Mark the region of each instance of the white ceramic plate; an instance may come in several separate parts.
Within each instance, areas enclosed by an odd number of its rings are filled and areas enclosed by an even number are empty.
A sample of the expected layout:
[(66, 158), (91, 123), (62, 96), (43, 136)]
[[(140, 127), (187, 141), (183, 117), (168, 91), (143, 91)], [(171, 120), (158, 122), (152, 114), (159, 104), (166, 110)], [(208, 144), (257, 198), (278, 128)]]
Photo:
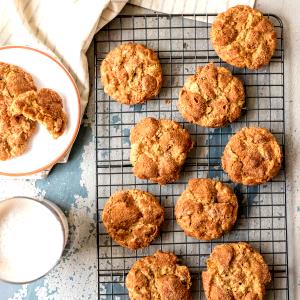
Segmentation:
[(6, 46), (0, 48), (0, 61), (12, 64), (19, 66), (32, 75), (38, 89), (43, 87), (52, 89), (58, 92), (63, 99), (64, 109), (67, 115), (68, 121), (67, 127), (63, 135), (54, 140), (43, 125), (38, 124), (36, 132), (32, 138), (27, 150), (24, 154), (18, 157), (10, 159), (6, 161), (0, 161), (0, 175), (15, 176), (19, 176), (30, 175), (46, 169), (53, 165), (62, 159), (76, 138), (80, 124), (80, 98), (78, 90), (72, 77), (65, 67), (51, 56), (39, 50), (23, 46)]

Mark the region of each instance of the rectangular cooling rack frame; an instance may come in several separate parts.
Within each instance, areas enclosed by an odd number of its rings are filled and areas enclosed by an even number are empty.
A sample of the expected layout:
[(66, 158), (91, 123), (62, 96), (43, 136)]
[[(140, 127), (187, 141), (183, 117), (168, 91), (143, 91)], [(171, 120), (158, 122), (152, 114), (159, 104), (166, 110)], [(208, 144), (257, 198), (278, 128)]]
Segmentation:
[[(124, 282), (127, 274), (136, 259), (153, 254), (157, 249), (174, 252), (189, 268), (193, 278), (192, 299), (205, 299), (201, 281), (201, 272), (206, 268), (205, 262), (214, 247), (219, 243), (243, 241), (248, 242), (261, 252), (269, 266), (273, 282), (268, 286), (266, 299), (289, 299), (286, 197), (286, 180), (284, 165), (278, 176), (266, 184), (255, 186), (245, 186), (233, 184), (222, 170), (220, 163), (220, 158), (229, 137), (244, 126), (258, 126), (270, 129), (284, 149), (285, 130), (284, 125), (284, 67), (283, 26), (281, 20), (276, 15), (266, 15), (273, 23), (277, 33), (277, 48), (270, 64), (256, 71), (235, 68), (221, 61), (213, 49), (209, 39), (211, 22), (216, 15), (180, 15), (148, 14), (144, 15), (119, 15), (97, 34), (94, 41), (95, 53), (95, 76), (97, 189), (97, 225), (99, 299), (129, 299)], [(247, 97), (245, 113), (235, 122), (226, 128), (214, 129), (203, 128), (184, 121), (176, 107), (179, 90), (188, 76), (195, 73), (196, 68), (211, 61), (228, 68), (244, 82)], [(162, 186), (135, 178), (132, 173), (129, 157), (130, 149), (129, 134), (132, 127), (140, 120), (147, 116), (176, 120), (190, 132), (196, 145), (189, 155), (178, 182)], [(174, 207), (176, 200), (184, 189), (189, 178), (206, 177), (218, 179), (231, 184), (239, 198), (239, 215), (237, 223), (231, 232), (220, 239), (207, 242), (186, 237), (174, 220)], [(142, 105), (128, 106), (119, 104), (105, 94), (101, 83), (99, 70), (101, 62), (109, 51), (120, 44), (131, 41), (144, 44), (157, 52), (163, 69), (164, 81), (161, 91), (158, 97)], [(105, 231), (101, 219), (102, 210), (105, 202), (115, 190), (137, 188), (151, 192), (160, 200), (166, 211), (166, 219), (160, 235), (149, 247), (135, 251), (124, 249), (112, 241)]]

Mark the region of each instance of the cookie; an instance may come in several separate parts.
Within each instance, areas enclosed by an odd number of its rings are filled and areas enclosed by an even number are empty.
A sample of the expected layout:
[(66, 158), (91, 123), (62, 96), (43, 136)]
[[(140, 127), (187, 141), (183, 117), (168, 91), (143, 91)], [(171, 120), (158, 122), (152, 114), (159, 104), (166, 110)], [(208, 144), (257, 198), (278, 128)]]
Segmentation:
[(211, 34), (211, 40), (215, 50), (222, 60), (232, 65), (240, 68), (245, 67), (252, 69), (257, 69), (269, 63), (270, 60), (276, 48), (276, 33), (270, 20), (259, 11), (248, 6), (242, 5), (237, 5), (218, 15), (212, 25)]
[(0, 63), (0, 74), (1, 88), (1, 92), (8, 104), (11, 104), (12, 100), (16, 97), (23, 93), (30, 91), (35, 91), (37, 90), (33, 80), (32, 76), (21, 68), (17, 66), (1, 62)]
[(180, 227), (184, 230), (185, 234), (200, 240), (209, 240), (219, 238), (229, 231), (235, 223), (237, 218), (238, 204), (237, 198), (232, 189), (227, 185), (221, 182), (210, 179), (190, 179), (186, 190), (182, 193), (176, 204), (175, 211), (176, 220)]
[(102, 62), (100, 71), (101, 73), (101, 80), (104, 87), (104, 92), (120, 103), (131, 105), (143, 103), (147, 100), (157, 96), (162, 85), (162, 69), (157, 56), (154, 51), (140, 44), (128, 43), (119, 46), (110, 51)]
[(15, 117), (10, 114), (7, 104), (2, 94), (0, 92), (0, 160), (7, 160), (14, 157), (18, 156), (24, 153), (27, 148), (31, 138), (35, 131), (36, 123), (27, 119), (23, 116), (19, 116)]
[(35, 122), (29, 120), (22, 116), (12, 116), (9, 111), (6, 103), (4, 100), (2, 95), (0, 95), (0, 156), (0, 160), (4, 161), (14, 157), (22, 155), (26, 151), (31, 138), (35, 132), (36, 124)]
[(238, 78), (232, 75), (230, 71), (223, 67), (218, 67), (212, 63), (209, 64), (198, 68), (196, 74), (188, 78), (185, 83), (179, 94), (179, 99), (177, 104), (178, 108), (182, 115), (187, 121), (206, 127), (223, 127), (236, 120), (240, 115), (245, 102), (245, 96), (243, 84)]
[(10, 110), (13, 115), (22, 115), (31, 120), (36, 121), (44, 125), (52, 136), (55, 139), (61, 136), (64, 132), (66, 128), (67, 120), (66, 114), (63, 110), (63, 104), (62, 99), (58, 93), (50, 89), (46, 88), (43, 88), (38, 91), (29, 91), (21, 94), (17, 97), (15, 97), (11, 105)]
[(188, 268), (183, 265), (179, 265), (177, 257), (172, 253), (157, 251), (154, 255), (139, 259), (133, 266), (126, 277), (126, 286), (129, 292), (129, 299), (134, 300), (148, 299), (155, 300), (191, 300), (190, 290), (191, 284), (191, 277)]
[(133, 168), (133, 172), (136, 177), (143, 179), (148, 179), (162, 185), (176, 181), (179, 177), (180, 170), (185, 161), (188, 152), (192, 149), (193, 145), (190, 135), (187, 130), (181, 127), (178, 123), (171, 120), (162, 119), (158, 119), (147, 117), (134, 126), (131, 132), (130, 137), (131, 147), (130, 158)]
[(0, 160), (4, 161), (23, 154), (26, 150), (31, 139), (35, 132), (36, 124), (35, 122), (29, 120), (22, 116), (12, 116), (9, 109), (11, 103), (13, 98), (14, 97), (28, 90), (34, 90), (36, 89), (31, 76), (20, 68), (15, 66), (0, 62)]
[(264, 183), (270, 180), (277, 175), (280, 169), (282, 160), (282, 154), (281, 149), (275, 138), (270, 131), (264, 128), (250, 127), (252, 128), (243, 128), (231, 137), (224, 150), (222, 158), (222, 166), (224, 170), (228, 174), (232, 181), (246, 185), (255, 185)]
[(267, 265), (261, 255), (257, 252), (247, 243), (234, 243), (230, 244), (223, 244), (215, 247), (207, 261), (207, 271), (202, 272), (203, 286), (207, 300), (232, 300), (236, 299), (253, 300), (262, 300), (265, 294), (267, 284), (271, 282), (271, 276)]
[(136, 249), (148, 246), (158, 235), (160, 227), (164, 220), (164, 210), (156, 199), (152, 194), (139, 190), (133, 189), (135, 190), (124, 190), (115, 192), (109, 199), (105, 205), (102, 216), (103, 223), (106, 229), (106, 230), (113, 240), (122, 246), (131, 249)]

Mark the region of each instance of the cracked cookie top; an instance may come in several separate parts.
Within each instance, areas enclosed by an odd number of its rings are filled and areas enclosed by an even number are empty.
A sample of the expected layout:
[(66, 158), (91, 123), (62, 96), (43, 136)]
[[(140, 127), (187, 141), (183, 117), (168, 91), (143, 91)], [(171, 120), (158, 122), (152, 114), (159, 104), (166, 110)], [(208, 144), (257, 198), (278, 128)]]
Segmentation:
[(209, 240), (219, 238), (231, 229), (235, 223), (237, 218), (238, 204), (237, 198), (232, 189), (227, 185), (221, 182), (210, 179), (190, 179), (186, 190), (182, 193), (176, 204), (175, 211), (176, 220), (180, 227), (184, 230), (185, 234), (200, 240)]
[(185, 161), (188, 152), (192, 149), (193, 145), (190, 135), (187, 130), (183, 128), (175, 121), (164, 119), (158, 119), (147, 117), (141, 121), (132, 128), (130, 136), (131, 146), (130, 159), (133, 166), (133, 172), (136, 177), (143, 179), (147, 179), (160, 184), (164, 184), (176, 181), (179, 176), (180, 170)]
[(222, 166), (224, 170), (228, 174), (232, 181), (246, 185), (253, 185), (265, 183), (270, 180), (275, 176), (276, 176), (280, 169), (282, 160), (282, 154), (281, 149), (275, 138), (270, 131), (264, 128), (250, 127), (252, 128), (243, 128), (234, 135), (230, 139), (224, 150), (222, 158)]
[(202, 280), (206, 298), (209, 300), (215, 300), (219, 299), (228, 300), (240, 299), (249, 300), (262, 300), (265, 294), (266, 286), (271, 280), (271, 276), (266, 263), (261, 255), (257, 252), (247, 243), (232, 243), (230, 244), (223, 244), (215, 247), (207, 261), (207, 271), (202, 272)]
[(148, 246), (159, 234), (159, 229), (164, 220), (164, 210), (161, 206), (156, 198), (152, 194), (139, 190), (124, 190), (115, 192), (105, 204), (102, 216), (103, 223), (108, 233), (112, 238), (115, 241), (122, 246), (131, 249), (136, 249)]
[(187, 121), (206, 127), (224, 127), (229, 123), (234, 121), (240, 116), (245, 100), (244, 88), (242, 83), (237, 77), (233, 76), (229, 70), (223, 67), (218, 67), (211, 63), (209, 64), (198, 68), (196, 74), (188, 78), (185, 83), (179, 94), (179, 100), (177, 105), (180, 112)]
[(162, 84), (162, 69), (157, 56), (154, 51), (140, 44), (128, 43), (127, 44), (123, 44), (111, 50), (101, 64), (101, 79), (105, 92), (114, 99), (121, 103), (131, 105), (142, 103), (158, 95)]
[(218, 15), (213, 23), (211, 31), (211, 40), (214, 48), (218, 55), (226, 62), (240, 68), (245, 67), (252, 69), (258, 69), (264, 65), (268, 64), (276, 48), (276, 33), (270, 20), (264, 16), (261, 12), (248, 6), (242, 5), (237, 5)]
[(178, 264), (177, 256), (172, 253), (157, 251), (154, 255), (139, 259), (132, 267), (126, 278), (126, 286), (129, 292), (129, 299), (134, 300), (148, 299), (155, 300), (191, 300), (190, 289), (192, 283), (188, 268), (186, 266)]

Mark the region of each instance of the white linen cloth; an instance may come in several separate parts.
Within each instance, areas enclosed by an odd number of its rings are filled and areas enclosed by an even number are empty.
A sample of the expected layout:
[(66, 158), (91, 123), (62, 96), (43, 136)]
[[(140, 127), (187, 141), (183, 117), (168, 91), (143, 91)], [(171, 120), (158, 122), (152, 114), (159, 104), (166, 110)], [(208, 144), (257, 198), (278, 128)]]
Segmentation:
[[(129, 0), (0, 0), (0, 45), (25, 45), (40, 49), (51, 54), (60, 60), (72, 74), (79, 89), (81, 98), (81, 107), (83, 113), (88, 101), (89, 93), (89, 85), (88, 68), (86, 52), (96, 32), (99, 30), (119, 13)], [(129, 3), (153, 10), (159, 12), (174, 14), (183, 13), (216, 13), (221, 12), (232, 6), (239, 4), (246, 4), (253, 7), (255, 0), (130, 0)], [(50, 171), (47, 170), (29, 177), (33, 179), (46, 176)], [(66, 157), (62, 162), (68, 161)]]

